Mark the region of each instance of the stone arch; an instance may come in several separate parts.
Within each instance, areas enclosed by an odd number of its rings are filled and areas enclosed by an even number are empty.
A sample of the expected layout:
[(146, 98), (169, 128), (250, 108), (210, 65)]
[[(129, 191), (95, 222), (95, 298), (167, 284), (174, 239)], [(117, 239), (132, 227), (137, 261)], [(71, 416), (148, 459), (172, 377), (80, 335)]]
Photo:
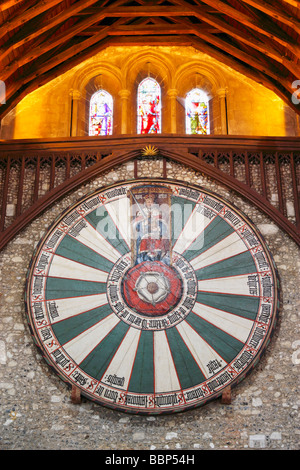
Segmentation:
[[(79, 73), (75, 73), (71, 86), (70, 96), (73, 101), (72, 112), (72, 127), (74, 130), (71, 135), (88, 135), (89, 111), (89, 105), (92, 95), (97, 91), (102, 88), (112, 96), (114, 101), (114, 119), (113, 134), (121, 134), (121, 106), (119, 100), (119, 93), (122, 88), (122, 76), (119, 68), (108, 63), (102, 63), (93, 64), (82, 68)], [(77, 103), (73, 102), (77, 99)]]
[[(124, 77), (124, 84), (129, 90), (141, 79), (146, 77), (148, 73), (159, 82), (160, 84), (170, 88), (172, 84), (172, 78), (176, 71), (174, 66), (166, 54), (163, 54), (150, 49), (148, 50), (144, 50), (130, 56), (130, 58), (126, 61), (121, 69), (122, 76)], [(147, 63), (150, 63), (150, 67), (148, 67)]]
[(179, 67), (176, 71), (174, 77), (174, 87), (177, 91), (177, 128), (179, 133), (185, 133), (185, 98), (188, 92), (194, 88), (200, 88), (207, 94), (209, 101), (210, 129), (212, 134), (217, 134), (226, 133), (226, 118), (225, 99), (227, 91), (227, 82), (221, 70), (203, 62), (195, 61), (191, 61)]
[(122, 78), (122, 74), (120, 68), (113, 65), (107, 62), (96, 62), (84, 67), (74, 75), (73, 79), (71, 83), (71, 87), (83, 93), (86, 88), (88, 84), (92, 79), (101, 75), (114, 81), (121, 89), (123, 81)]
[(223, 72), (216, 67), (216, 64), (213, 65), (197, 61), (191, 61), (179, 66), (174, 75), (174, 87), (180, 92), (187, 90), (191, 85), (191, 80), (193, 80), (193, 87), (197, 85), (203, 88), (204, 91), (209, 94), (211, 98), (216, 94), (219, 89), (227, 88), (227, 83)]
[(136, 133), (137, 123), (137, 91), (139, 83), (145, 78), (149, 76), (157, 81), (161, 88), (162, 110), (162, 133), (170, 132), (170, 122), (169, 115), (170, 113), (168, 95), (168, 91), (172, 86), (172, 78), (175, 73), (175, 68), (170, 59), (167, 55), (152, 51), (149, 49), (132, 55), (124, 64), (121, 70), (128, 93), (128, 100), (129, 106), (127, 115), (127, 119), (130, 124), (130, 128), (127, 130), (131, 133)]

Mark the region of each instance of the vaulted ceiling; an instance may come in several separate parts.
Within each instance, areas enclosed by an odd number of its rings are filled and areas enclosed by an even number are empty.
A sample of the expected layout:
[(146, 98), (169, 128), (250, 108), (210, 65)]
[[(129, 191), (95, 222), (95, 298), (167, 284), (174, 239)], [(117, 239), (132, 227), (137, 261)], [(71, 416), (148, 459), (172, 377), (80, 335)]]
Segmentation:
[(300, 1), (296, 0), (169, 0), (139, 0), (135, 1), (113, 0), (2, 0), (0, 7), (0, 78), (6, 85), (6, 103), (0, 106), (0, 119), (27, 94), (108, 46), (119, 45), (188, 45), (200, 50), (272, 90), (300, 115), (300, 105), (293, 104), (291, 98), (295, 90), (294, 82), (300, 79)]

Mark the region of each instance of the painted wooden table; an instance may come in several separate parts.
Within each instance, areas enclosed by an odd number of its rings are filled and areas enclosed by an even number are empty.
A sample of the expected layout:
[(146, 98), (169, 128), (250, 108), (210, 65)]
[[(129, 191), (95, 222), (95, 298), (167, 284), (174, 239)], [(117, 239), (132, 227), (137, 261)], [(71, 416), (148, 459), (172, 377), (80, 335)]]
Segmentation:
[(26, 302), (28, 320), (34, 339), (46, 360), (62, 379), (80, 391), (81, 395), (105, 406), (134, 413), (162, 413), (186, 410), (203, 404), (220, 395), (243, 379), (261, 357), (273, 332), (278, 311), (279, 282), (273, 260), (260, 233), (239, 210), (218, 196), (202, 188), (175, 181), (148, 179), (139, 183), (132, 181), (100, 189), (64, 212), (50, 228), (36, 249), (27, 275)]

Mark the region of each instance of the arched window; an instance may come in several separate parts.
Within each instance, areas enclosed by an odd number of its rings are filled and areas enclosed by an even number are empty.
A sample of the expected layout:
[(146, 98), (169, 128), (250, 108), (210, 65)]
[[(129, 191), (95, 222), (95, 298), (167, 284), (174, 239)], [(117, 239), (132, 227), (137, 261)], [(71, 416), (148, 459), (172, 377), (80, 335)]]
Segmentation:
[(157, 81), (149, 77), (142, 81), (139, 85), (138, 90), (137, 105), (138, 109), (137, 124), (137, 134), (156, 134), (161, 133), (161, 91), (160, 86)]
[(94, 93), (90, 101), (89, 129), (89, 136), (97, 136), (112, 135), (113, 113), (113, 99), (111, 95), (105, 90), (101, 89)]
[(197, 88), (190, 91), (187, 95), (185, 104), (186, 120), (186, 134), (210, 134), (209, 123), (208, 98), (205, 92)]

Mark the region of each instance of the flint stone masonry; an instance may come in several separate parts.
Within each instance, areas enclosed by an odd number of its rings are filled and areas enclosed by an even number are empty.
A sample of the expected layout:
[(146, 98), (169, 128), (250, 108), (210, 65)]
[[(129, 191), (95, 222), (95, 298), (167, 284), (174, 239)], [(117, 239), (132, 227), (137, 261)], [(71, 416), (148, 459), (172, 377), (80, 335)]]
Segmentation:
[[(102, 186), (121, 180), (133, 179), (133, 164), (129, 162), (101, 175), (50, 207), (13, 239), (0, 254), (0, 386), (1, 396), (0, 419), (0, 450), (7, 450), (84, 450), (95, 449), (126, 450), (177, 449), (194, 451), (227, 449), (299, 449), (300, 436), (299, 425), (299, 377), (300, 359), (299, 304), (300, 264), (299, 249), (294, 242), (263, 214), (240, 196), (200, 174), (181, 165), (169, 162), (167, 168), (167, 177), (174, 179), (188, 181), (212, 190), (238, 207), (263, 231), (265, 239), (275, 259), (279, 274), (281, 287), (280, 313), (276, 329), (265, 354), (250, 374), (232, 390), (232, 400), (230, 405), (222, 404), (220, 399), (196, 409), (176, 414), (151, 417), (126, 414), (103, 407), (83, 398), (80, 405), (73, 404), (69, 387), (49, 368), (34, 343), (27, 323), (24, 304), (24, 292), (26, 275), (33, 252), (42, 235), (59, 214), (83, 196)], [(162, 176), (161, 162), (148, 160), (138, 168), (140, 176)]]

